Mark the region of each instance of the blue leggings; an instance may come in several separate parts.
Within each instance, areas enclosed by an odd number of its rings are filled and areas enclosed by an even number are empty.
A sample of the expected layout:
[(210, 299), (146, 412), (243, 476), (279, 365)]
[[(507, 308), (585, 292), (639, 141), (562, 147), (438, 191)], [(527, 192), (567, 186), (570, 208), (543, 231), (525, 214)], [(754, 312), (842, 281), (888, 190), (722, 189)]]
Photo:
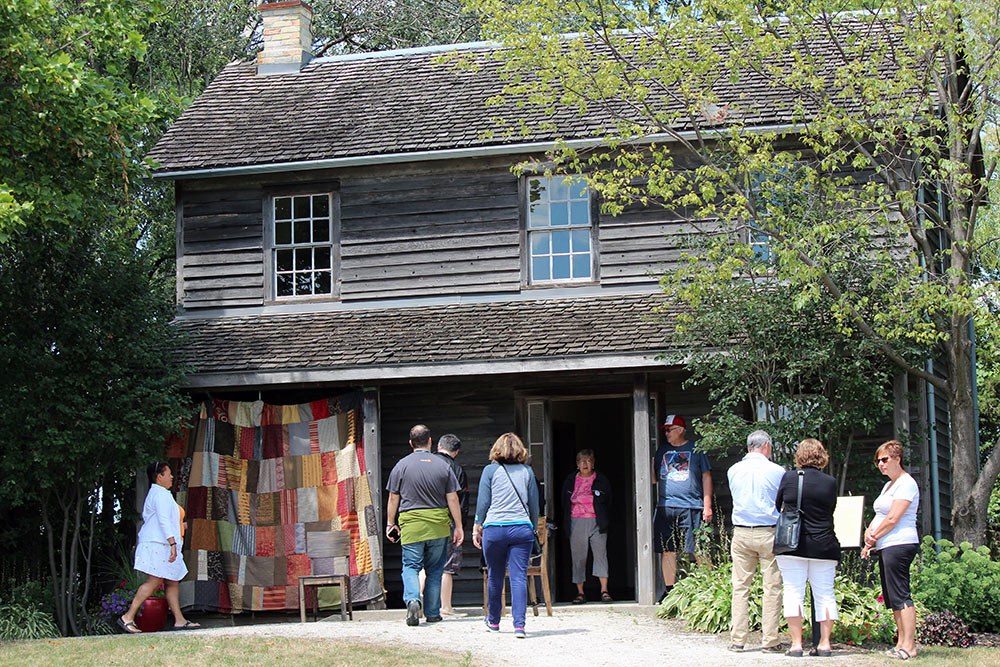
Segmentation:
[(506, 573), (508, 572), (511, 584), (511, 608), (514, 628), (525, 628), (527, 597), (527, 572), (530, 555), (534, 540), (534, 532), (528, 523), (502, 526), (484, 526), (482, 544), (488, 571), (488, 622), (492, 625), (498, 625), (501, 613), (502, 590)]

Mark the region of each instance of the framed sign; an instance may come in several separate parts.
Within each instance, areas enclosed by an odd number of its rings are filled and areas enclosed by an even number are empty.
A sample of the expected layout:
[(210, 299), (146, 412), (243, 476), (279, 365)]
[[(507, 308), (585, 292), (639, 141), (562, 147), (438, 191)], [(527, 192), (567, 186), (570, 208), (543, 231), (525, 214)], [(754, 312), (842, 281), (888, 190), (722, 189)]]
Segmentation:
[(842, 548), (859, 548), (863, 546), (864, 515), (865, 500), (864, 496), (839, 496), (834, 511), (834, 527), (837, 538)]

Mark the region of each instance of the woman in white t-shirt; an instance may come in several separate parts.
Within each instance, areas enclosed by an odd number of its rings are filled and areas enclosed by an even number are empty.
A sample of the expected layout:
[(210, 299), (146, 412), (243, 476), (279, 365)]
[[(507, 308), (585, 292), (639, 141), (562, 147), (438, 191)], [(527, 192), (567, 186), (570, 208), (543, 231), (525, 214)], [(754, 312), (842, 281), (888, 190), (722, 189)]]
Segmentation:
[(897, 642), (895, 647), (886, 652), (889, 657), (905, 660), (916, 656), (915, 634), (916, 626), (916, 614), (910, 590), (910, 566), (919, 549), (919, 537), (915, 525), (920, 493), (915, 480), (902, 468), (901, 459), (903, 451), (902, 444), (894, 439), (882, 444), (875, 453), (877, 468), (890, 479), (874, 502), (875, 516), (865, 532), (865, 546), (862, 551), (862, 557), (867, 558), (872, 548), (878, 552), (882, 590), (886, 606), (892, 610), (897, 627)]

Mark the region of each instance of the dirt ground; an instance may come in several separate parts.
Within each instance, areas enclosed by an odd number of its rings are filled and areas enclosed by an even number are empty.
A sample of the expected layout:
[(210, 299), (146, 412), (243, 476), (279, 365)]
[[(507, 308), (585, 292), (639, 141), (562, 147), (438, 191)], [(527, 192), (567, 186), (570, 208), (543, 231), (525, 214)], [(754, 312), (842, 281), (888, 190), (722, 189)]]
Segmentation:
[[(479, 609), (464, 610), (469, 616), (449, 618), (436, 624), (406, 627), (402, 610), (356, 612), (354, 621), (342, 622), (335, 616), (305, 624), (290, 622), (209, 628), (200, 632), (215, 634), (353, 639), (382, 644), (399, 644), (448, 650), (467, 657), (470, 663), (484, 667), (539, 665), (586, 665), (590, 667), (628, 665), (664, 665), (678, 667), (789, 665), (789, 657), (751, 650), (738, 654), (728, 651), (728, 636), (706, 635), (685, 630), (681, 623), (656, 620), (653, 608), (624, 603), (556, 607), (552, 617), (547, 617), (542, 609), (538, 617), (533, 617), (529, 607), (526, 628), (528, 636), (525, 640), (515, 639), (509, 614), (502, 619), (500, 633), (487, 632)], [(890, 662), (868, 653), (841, 649), (834, 652), (833, 658), (822, 661), (824, 665), (878, 665)]]

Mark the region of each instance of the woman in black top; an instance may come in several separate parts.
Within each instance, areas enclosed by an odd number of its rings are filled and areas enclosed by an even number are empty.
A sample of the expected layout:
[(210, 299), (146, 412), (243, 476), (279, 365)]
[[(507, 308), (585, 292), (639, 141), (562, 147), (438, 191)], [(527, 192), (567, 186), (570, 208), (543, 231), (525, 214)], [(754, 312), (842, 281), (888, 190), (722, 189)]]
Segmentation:
[(806, 439), (799, 443), (795, 456), (796, 470), (785, 473), (776, 498), (776, 508), (795, 507), (799, 475), (803, 475), (802, 494), (800, 507), (802, 523), (798, 549), (776, 557), (783, 579), (783, 606), (792, 641), (791, 647), (785, 654), (793, 656), (802, 656), (802, 619), (806, 581), (810, 584), (821, 632), (821, 642), (810, 651), (810, 655), (829, 656), (831, 651), (830, 637), (833, 623), (837, 618), (837, 608), (834, 593), (834, 580), (841, 551), (839, 543), (834, 532), (833, 515), (837, 499), (837, 485), (833, 477), (821, 471), (829, 463), (829, 457), (822, 443), (814, 439)]

